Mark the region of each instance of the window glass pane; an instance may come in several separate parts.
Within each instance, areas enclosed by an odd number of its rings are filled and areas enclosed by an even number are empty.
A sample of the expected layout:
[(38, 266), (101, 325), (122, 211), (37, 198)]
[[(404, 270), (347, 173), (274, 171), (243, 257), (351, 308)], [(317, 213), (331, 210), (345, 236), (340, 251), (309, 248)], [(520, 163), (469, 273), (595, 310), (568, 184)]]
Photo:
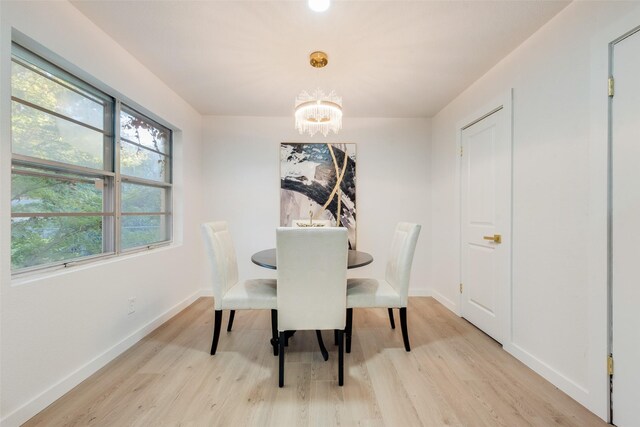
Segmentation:
[(104, 169), (104, 134), (57, 117), (45, 113), (14, 101), (12, 101), (12, 149), (14, 153), (65, 163), (97, 169)]
[(128, 183), (122, 183), (122, 203), (121, 208), (122, 212), (127, 212), (131, 213), (140, 212), (162, 212), (166, 211), (167, 197), (168, 189)]
[(102, 253), (103, 243), (103, 227), (104, 219), (100, 216), (89, 216), (85, 217), (50, 217), (12, 218), (11, 265), (14, 270), (45, 264), (64, 261)]
[(137, 114), (127, 112), (123, 110), (120, 115), (120, 121), (121, 137), (133, 142), (163, 153), (168, 154), (169, 144), (168, 145), (170, 131)]
[[(13, 96), (90, 125), (96, 128), (104, 130), (105, 118), (105, 105), (82, 94), (82, 90), (75, 87), (69, 83), (66, 84), (76, 90), (72, 90), (16, 62), (12, 62), (12, 96)], [(42, 71), (44, 75), (50, 74)]]
[[(104, 180), (71, 175), (64, 176), (39, 172), (25, 169), (12, 174), (11, 201), (12, 213), (32, 213), (81, 212), (103, 212), (103, 190)], [(35, 175), (27, 175), (31, 172)]]
[(143, 246), (168, 240), (167, 225), (168, 217), (163, 215), (151, 215), (149, 216), (137, 215), (135, 216), (123, 216), (121, 221), (122, 235), (122, 249), (128, 249)]
[(120, 158), (121, 162), (120, 167), (121, 174), (152, 180), (157, 181), (168, 181), (168, 157), (129, 143), (122, 141), (121, 144)]

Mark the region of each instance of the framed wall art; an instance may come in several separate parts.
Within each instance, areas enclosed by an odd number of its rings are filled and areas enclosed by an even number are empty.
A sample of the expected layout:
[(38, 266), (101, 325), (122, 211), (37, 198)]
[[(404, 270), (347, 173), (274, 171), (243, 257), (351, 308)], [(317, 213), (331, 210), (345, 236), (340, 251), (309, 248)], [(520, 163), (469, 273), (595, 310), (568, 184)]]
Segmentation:
[(350, 249), (356, 249), (356, 143), (280, 143), (280, 226), (302, 225), (306, 222), (311, 226), (328, 222), (333, 226), (345, 226), (348, 231)]

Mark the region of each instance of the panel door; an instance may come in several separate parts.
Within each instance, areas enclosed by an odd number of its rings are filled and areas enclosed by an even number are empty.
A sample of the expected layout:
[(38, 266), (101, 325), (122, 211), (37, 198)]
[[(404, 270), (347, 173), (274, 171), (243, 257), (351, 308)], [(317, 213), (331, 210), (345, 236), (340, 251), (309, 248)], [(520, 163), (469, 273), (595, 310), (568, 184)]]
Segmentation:
[(462, 150), (461, 173), (461, 272), (462, 316), (499, 342), (503, 340), (504, 310), (502, 300), (509, 285), (510, 269), (509, 249), (510, 225), (510, 137), (505, 133), (504, 110), (500, 109), (463, 130), (461, 137)]
[(615, 79), (616, 91), (612, 101), (612, 285), (612, 351), (614, 359), (612, 394), (613, 423), (622, 427), (640, 426), (640, 217), (640, 33), (636, 33), (614, 45), (613, 75)]

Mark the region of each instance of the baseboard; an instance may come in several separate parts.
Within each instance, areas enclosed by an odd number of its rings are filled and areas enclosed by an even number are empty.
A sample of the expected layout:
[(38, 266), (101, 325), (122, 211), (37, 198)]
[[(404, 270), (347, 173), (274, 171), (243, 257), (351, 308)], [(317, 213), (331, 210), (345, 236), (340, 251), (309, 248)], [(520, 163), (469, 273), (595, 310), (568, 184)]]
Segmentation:
[[(503, 349), (554, 385), (589, 410), (594, 411), (589, 407), (590, 399), (588, 390), (565, 376), (541, 360), (537, 358), (520, 346), (513, 343), (503, 343)], [(460, 315), (457, 304), (445, 297), (440, 293), (432, 289), (431, 292), (433, 298), (457, 315)]]
[(503, 349), (525, 364), (534, 371), (589, 410), (593, 410), (589, 406), (590, 401), (589, 397), (589, 393), (587, 389), (573, 381), (524, 349), (516, 344), (512, 343), (503, 344)]
[(422, 288), (418, 289), (409, 289), (409, 293), (408, 294), (409, 296), (424, 297), (431, 297), (432, 293), (430, 289), (428, 288)]
[[(593, 409), (589, 407), (590, 401), (589, 390), (576, 383), (541, 360), (537, 358), (520, 346), (513, 343), (503, 343), (503, 349), (537, 373), (565, 393), (589, 410), (593, 412)], [(431, 296), (447, 308), (457, 315), (460, 315), (457, 304), (450, 300), (434, 289), (430, 289)]]
[(209, 287), (205, 288), (202, 288), (200, 291), (199, 297), (213, 297), (213, 290)]
[(458, 304), (448, 298), (444, 296), (439, 292), (431, 288), (431, 296), (444, 306), (455, 314), (460, 316), (459, 307), (458, 309)]
[(22, 406), (0, 420), (0, 427), (10, 427), (19, 426), (34, 416), (83, 381), (128, 349), (147, 335), (191, 304), (199, 297), (204, 296), (201, 289), (158, 316), (104, 352), (56, 383)]

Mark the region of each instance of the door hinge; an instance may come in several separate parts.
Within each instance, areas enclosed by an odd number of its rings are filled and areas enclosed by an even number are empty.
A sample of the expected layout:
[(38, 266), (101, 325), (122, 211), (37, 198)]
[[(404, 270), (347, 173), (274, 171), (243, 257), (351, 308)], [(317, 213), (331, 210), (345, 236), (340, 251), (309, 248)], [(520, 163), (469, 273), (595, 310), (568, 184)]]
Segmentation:
[(615, 82), (613, 77), (609, 77), (608, 82), (608, 95), (609, 97), (613, 97), (615, 92)]
[(613, 357), (611, 354), (608, 356), (607, 363), (607, 367), (608, 375), (613, 375), (614, 371)]
[(463, 148), (461, 145), (460, 150), (460, 155), (462, 158), (463, 154)]
[(463, 285), (461, 282), (459, 285), (459, 291), (462, 295), (463, 291)]

